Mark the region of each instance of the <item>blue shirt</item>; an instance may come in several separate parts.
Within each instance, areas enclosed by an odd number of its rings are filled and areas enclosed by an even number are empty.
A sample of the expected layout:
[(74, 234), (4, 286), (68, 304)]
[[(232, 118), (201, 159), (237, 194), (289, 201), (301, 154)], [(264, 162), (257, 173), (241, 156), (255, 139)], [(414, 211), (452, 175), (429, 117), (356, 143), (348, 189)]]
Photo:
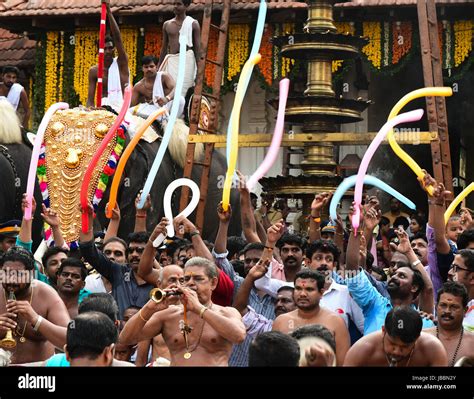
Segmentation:
[[(365, 318), (364, 329), (364, 335), (366, 335), (376, 331), (379, 331), (384, 324), (386, 316), (393, 307), (391, 301), (379, 293), (370, 282), (365, 273), (359, 272), (355, 277), (345, 279), (352, 297), (362, 310)], [(429, 328), (434, 326), (434, 323), (430, 320), (423, 318), (423, 328)]]
[(70, 362), (66, 359), (66, 355), (63, 353), (59, 353), (61, 354), (56, 354), (51, 357), (45, 361), (45, 367), (70, 367)]

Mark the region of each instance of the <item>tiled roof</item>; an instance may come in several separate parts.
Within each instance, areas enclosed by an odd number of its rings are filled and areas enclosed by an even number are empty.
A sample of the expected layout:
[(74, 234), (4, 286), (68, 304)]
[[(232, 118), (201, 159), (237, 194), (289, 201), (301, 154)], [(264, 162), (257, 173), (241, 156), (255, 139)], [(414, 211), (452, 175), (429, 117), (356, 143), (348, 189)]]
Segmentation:
[[(57, 15), (73, 15), (96, 14), (100, 8), (100, 0), (7, 0), (3, 2), (0, 1), (0, 17), (22, 16)], [(112, 11), (120, 10), (124, 14), (139, 14), (147, 12), (173, 12), (173, 0), (113, 0), (112, 5)], [(292, 8), (306, 8), (306, 4), (303, 2), (288, 0), (271, 0), (267, 3), (269, 9)], [(253, 9), (258, 8), (259, 0), (232, 0), (232, 10)], [(193, 0), (189, 8), (190, 13), (202, 10), (206, 1), (204, 0)], [(216, 0), (216, 4), (222, 3), (222, 0)]]
[(25, 66), (29, 66), (34, 64), (35, 44), (36, 42), (27, 38), (23, 37), (0, 28), (0, 67), (7, 65), (13, 65), (18, 67)]
[[(382, 7), (405, 6), (415, 6), (418, 0), (356, 0), (348, 2), (335, 4), (338, 8), (339, 6), (343, 7)], [(473, 4), (473, 0), (435, 0), (436, 4), (442, 5), (457, 4)]]

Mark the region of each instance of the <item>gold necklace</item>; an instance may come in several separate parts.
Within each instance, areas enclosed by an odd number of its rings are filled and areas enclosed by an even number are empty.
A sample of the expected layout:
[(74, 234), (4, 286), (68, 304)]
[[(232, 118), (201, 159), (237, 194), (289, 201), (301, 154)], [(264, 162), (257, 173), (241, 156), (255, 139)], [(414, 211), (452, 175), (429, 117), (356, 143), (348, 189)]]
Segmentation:
[[(20, 334), (20, 331), (17, 325), (14, 331), (15, 335), (21, 335), (19, 339), (20, 343), (24, 343), (26, 342), (26, 338), (24, 336), (28, 322), (26, 320), (23, 328), (23, 332)], [(33, 285), (31, 285), (31, 294), (29, 302), (31, 306), (32, 303), (33, 296), (34, 290)], [(11, 290), (9, 299), (16, 300), (15, 294)], [(4, 289), (5, 304), (7, 304), (7, 300), (5, 291)]]
[[(186, 360), (190, 359), (192, 355), (191, 354), (192, 352), (196, 350), (200, 343), (200, 342), (203, 332), (206, 321), (204, 319), (203, 321), (199, 335), (198, 339), (197, 340), (192, 349), (189, 348), (189, 344), (187, 334), (191, 332), (192, 328), (187, 324), (186, 317), (186, 313), (187, 311), (185, 303), (183, 306), (184, 310), (184, 324), (182, 328), (181, 329), (184, 339), (186, 347), (186, 351), (183, 356)], [(212, 309), (212, 302), (211, 304), (208, 309)]]

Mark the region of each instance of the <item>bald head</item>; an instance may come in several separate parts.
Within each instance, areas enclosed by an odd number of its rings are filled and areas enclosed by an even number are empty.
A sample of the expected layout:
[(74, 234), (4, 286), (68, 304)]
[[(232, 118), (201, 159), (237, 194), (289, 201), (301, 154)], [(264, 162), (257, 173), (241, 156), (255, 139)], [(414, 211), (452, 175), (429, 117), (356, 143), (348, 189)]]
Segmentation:
[(159, 288), (163, 289), (167, 287), (172, 284), (178, 285), (184, 281), (184, 269), (177, 265), (167, 265), (160, 270), (160, 277)]

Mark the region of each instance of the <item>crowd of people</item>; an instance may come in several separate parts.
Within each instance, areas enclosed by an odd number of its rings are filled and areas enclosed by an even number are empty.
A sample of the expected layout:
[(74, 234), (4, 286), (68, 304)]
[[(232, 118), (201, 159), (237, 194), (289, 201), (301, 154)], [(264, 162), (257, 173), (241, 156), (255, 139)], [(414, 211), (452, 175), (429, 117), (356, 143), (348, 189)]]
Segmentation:
[[(443, 214), (448, 192), (428, 174), (424, 182), (435, 187), (433, 196), (428, 196), (428, 218), (420, 211), (412, 215), (404, 214), (399, 203), (392, 198), (389, 212), (383, 216), (378, 196), (367, 196), (361, 208), (360, 226), (356, 232), (339, 217), (336, 221), (324, 221), (331, 195), (327, 193), (316, 194), (306, 218), (308, 229), (297, 232), (287, 220), (288, 211), (279, 219), (270, 221), (269, 216), (278, 202), (265, 195), (259, 207), (245, 184), (244, 177), (239, 173), (241, 236), (227, 236), (232, 210), (219, 206), (214, 216), (220, 221), (215, 241), (204, 240), (198, 228), (187, 218), (179, 216), (172, 220), (162, 218), (151, 232), (146, 231), (148, 211), (153, 201), (149, 197), (144, 208), (136, 208), (135, 231), (128, 237), (118, 237), (120, 213), (117, 207), (104, 236), (92, 230), (94, 213), (92, 205), (88, 209), (90, 231), (80, 233), (78, 250), (70, 250), (62, 238), (58, 215), (43, 205), (42, 217), (53, 229), (55, 245), (32, 255), (31, 220), (11, 221), (0, 226), (2, 284), (0, 288), (0, 347), (4, 364), (48, 366), (302, 366), (447, 366), (472, 363), (474, 356), (474, 226), (472, 211), (464, 207), (445, 224)], [(178, 235), (157, 248), (152, 244), (157, 236), (165, 233), (172, 222)], [(29, 205), (24, 197), (23, 210)]]

